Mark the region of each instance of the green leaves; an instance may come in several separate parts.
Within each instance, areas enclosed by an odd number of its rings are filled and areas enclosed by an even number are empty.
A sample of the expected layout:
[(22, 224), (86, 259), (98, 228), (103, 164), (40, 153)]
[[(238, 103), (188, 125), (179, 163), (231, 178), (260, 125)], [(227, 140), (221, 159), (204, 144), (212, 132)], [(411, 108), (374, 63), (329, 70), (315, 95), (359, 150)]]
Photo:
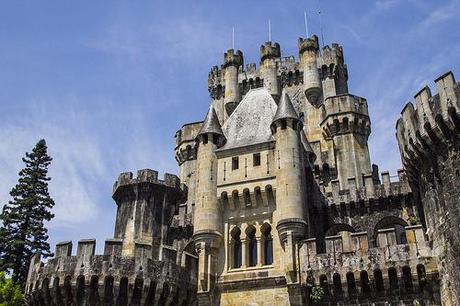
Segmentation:
[(54, 206), (54, 201), (50, 196), (48, 190), (48, 183), (50, 179), (48, 176), (48, 167), (53, 159), (47, 153), (46, 141), (42, 139), (36, 144), (31, 153), (26, 153), (23, 159), (25, 166), (19, 173), (18, 183), (12, 189), (10, 193), (12, 199), (3, 207), (3, 211), (0, 215), (0, 220), (3, 224), (0, 228), (0, 271), (13, 270), (13, 280), (23, 286), (24, 286), (27, 276), (30, 259), (35, 252), (39, 252), (45, 257), (51, 256), (50, 248), (47, 241), (48, 237), (44, 222), (50, 221), (54, 216), (51, 211)]
[(14, 284), (13, 279), (6, 279), (4, 272), (0, 272), (0, 306), (20, 306), (25, 305), (25, 299), (21, 291), (21, 286)]

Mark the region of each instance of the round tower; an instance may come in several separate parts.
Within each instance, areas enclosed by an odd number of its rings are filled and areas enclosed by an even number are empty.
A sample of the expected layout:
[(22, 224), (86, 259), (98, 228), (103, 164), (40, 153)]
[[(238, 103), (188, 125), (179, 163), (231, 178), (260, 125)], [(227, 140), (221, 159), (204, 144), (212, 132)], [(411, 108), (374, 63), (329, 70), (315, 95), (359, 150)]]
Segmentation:
[(280, 91), (280, 87), (277, 76), (277, 66), (278, 60), (281, 56), (280, 46), (278, 43), (266, 42), (260, 47), (261, 64), (260, 62), (260, 73), (263, 80), (264, 87), (266, 88), (275, 100), (275, 101), (279, 101)]
[(317, 65), (317, 61), (319, 54), (319, 49), (318, 38), (315, 34), (312, 37), (307, 39), (299, 38), (298, 44), (299, 52), (300, 64), (303, 71), (304, 86), (305, 90), (305, 95), (309, 102), (313, 104), (317, 104), (320, 97), (322, 93), (321, 82), (319, 71)]
[(223, 65), (225, 76), (225, 86), (224, 103), (227, 116), (230, 116), (233, 111), (241, 100), (241, 95), (239, 90), (238, 79), (238, 75), (239, 67), (243, 65), (243, 53), (239, 49), (235, 54), (235, 49), (229, 49), (224, 55), (224, 61)]
[(306, 234), (307, 224), (305, 220), (305, 199), (303, 181), (303, 163), (301, 151), (301, 141), (300, 134), (302, 130), (302, 124), (287, 94), (283, 93), (276, 113), (272, 122), (271, 127), (276, 143), (275, 159), (277, 160), (276, 171), (276, 179), (277, 183), (276, 198), (278, 217), (277, 229), (281, 239), (285, 242), (288, 232), (291, 232), (295, 239), (302, 237)]
[(196, 138), (198, 146), (197, 157), (197, 170), (196, 201), (194, 215), (194, 232), (193, 237), (199, 258), (199, 271), (198, 288), (200, 292), (209, 292), (213, 287), (213, 280), (211, 279), (215, 274), (215, 268), (217, 264), (217, 250), (222, 240), (223, 234), (223, 223), (217, 197), (217, 158), (215, 152), (216, 149), (225, 143), (225, 138), (218, 120), (217, 115), (212, 105), (211, 105), (201, 129)]

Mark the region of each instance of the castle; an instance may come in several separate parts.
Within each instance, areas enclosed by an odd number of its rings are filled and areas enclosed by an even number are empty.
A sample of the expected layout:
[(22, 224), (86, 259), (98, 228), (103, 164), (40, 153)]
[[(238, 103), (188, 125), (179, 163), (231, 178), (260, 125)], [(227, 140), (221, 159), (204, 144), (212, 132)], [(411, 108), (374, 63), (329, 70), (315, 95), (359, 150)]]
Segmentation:
[(178, 176), (166, 174), (162, 181), (155, 170), (139, 170), (134, 178), (132, 173), (122, 173), (114, 184), (113, 197), (117, 205), (114, 238), (105, 241), (104, 255), (95, 255), (95, 240), (79, 240), (76, 255), (72, 255), (72, 242), (63, 242), (56, 245), (55, 257), (42, 264), (39, 253), (32, 258), (26, 288), (30, 305), (460, 305), (460, 200), (459, 170), (460, 86), (450, 72), (436, 79), (438, 95), (432, 96), (428, 86), (415, 95), (415, 107), (409, 102), (396, 125), (397, 137), (404, 167), (393, 181), (388, 172), (379, 173), (377, 166), (371, 164), (368, 147), (371, 126), (366, 99), (350, 94), (348, 90), (348, 74), (342, 47), (337, 44), (320, 48), (316, 35), (298, 41), (299, 62), (293, 56), (281, 58), (281, 48), (277, 43), (267, 42), (260, 47), (260, 65), (244, 65), (243, 52), (230, 49), (225, 53), (223, 64), (212, 68), (209, 74), (208, 87), (212, 101), (204, 121), (185, 124), (176, 134), (175, 156), (179, 166)]

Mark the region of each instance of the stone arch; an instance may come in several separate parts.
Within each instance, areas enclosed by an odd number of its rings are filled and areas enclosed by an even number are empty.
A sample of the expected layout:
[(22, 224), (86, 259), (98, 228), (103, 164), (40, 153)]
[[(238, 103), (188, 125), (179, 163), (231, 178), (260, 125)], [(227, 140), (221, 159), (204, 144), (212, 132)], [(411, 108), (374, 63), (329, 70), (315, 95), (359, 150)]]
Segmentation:
[(325, 294), (329, 294), (329, 288), (327, 276), (325, 274), (321, 274), (319, 278), (319, 284), (320, 286), (323, 290)]
[(85, 301), (85, 278), (83, 275), (79, 275), (77, 278), (77, 279), (76, 289), (77, 287), (76, 296), (77, 305), (83, 305)]
[(265, 186), (265, 191), (267, 199), (268, 205), (274, 205), (275, 203), (274, 193), (273, 191), (272, 184), (271, 186), (270, 184)]
[(334, 295), (341, 295), (343, 292), (342, 286), (341, 277), (339, 273), (334, 273), (333, 276), (333, 283)]
[(150, 278), (150, 283), (145, 302), (145, 305), (153, 305), (154, 303), (156, 290), (156, 286), (157, 286), (156, 282), (151, 279)]
[(239, 202), (239, 194), (238, 190), (233, 190), (232, 193), (232, 199), (233, 205), (235, 208), (239, 208), (240, 207)]
[(338, 224), (333, 224), (326, 232), (326, 236), (331, 236), (336, 235), (340, 232), (344, 231), (354, 233), (356, 232), (354, 228), (350, 225), (345, 223), (336, 223)]
[(403, 266), (402, 269), (402, 278), (405, 290), (410, 293), (411, 292), (413, 291), (413, 286), (411, 268), (408, 266)]
[(231, 265), (232, 268), (240, 268), (242, 264), (242, 247), (241, 234), (241, 230), (238, 226), (234, 226), (231, 230), (230, 233), (231, 243), (230, 243)]
[(396, 268), (392, 267), (391, 267), (389, 268), (388, 269), (388, 278), (389, 280), (390, 290), (393, 291), (397, 290), (399, 285), (398, 286), (398, 281), (397, 272)]
[(270, 224), (266, 222), (264, 222), (260, 228), (261, 234), (262, 240), (261, 238), (262, 244), (262, 257), (263, 265), (271, 265), (273, 262), (273, 244), (272, 229)]
[(109, 275), (105, 277), (104, 282), (104, 303), (107, 305), (112, 305), (114, 296), (113, 295), (113, 291), (114, 277), (111, 275)]
[(57, 305), (61, 305), (64, 304), (64, 303), (60, 288), (60, 279), (59, 277), (55, 277), (53, 281), (53, 285), (54, 297), (55, 300)]
[(71, 276), (67, 275), (64, 280), (64, 289), (65, 299), (66, 305), (70, 305), (73, 303), (73, 299), (71, 283)]
[(395, 228), (396, 238), (397, 243), (399, 244), (403, 244), (407, 243), (407, 240), (405, 232), (405, 227), (409, 225), (406, 221), (401, 218), (396, 216), (390, 215), (391, 216), (386, 216), (382, 218), (378, 221), (374, 227), (373, 239), (377, 240), (378, 232), (379, 229)]
[[(253, 267), (257, 265), (257, 244), (256, 233), (256, 229), (254, 225), (248, 225), (245, 231), (246, 236), (247, 248), (247, 253), (248, 263), (247, 263), (249, 267)], [(245, 256), (245, 254), (242, 255)]]
[(245, 207), (246, 206), (252, 205), (251, 204), (250, 192), (248, 188), (244, 188), (246, 189), (243, 189), (243, 195)]
[(257, 206), (262, 206), (263, 202), (263, 200), (260, 186), (256, 186), (254, 189), (254, 195), (255, 201)]
[(371, 290), (370, 288), (368, 272), (364, 270), (363, 269), (360, 273), (360, 279), (361, 293), (366, 295), (369, 294), (370, 294)]
[(228, 207), (229, 202), (228, 197), (228, 195), (226, 191), (223, 191), (221, 194), (221, 200), (222, 204), (224, 207)]
[(349, 297), (350, 296), (356, 295), (357, 291), (356, 286), (356, 282), (355, 280), (354, 273), (350, 271), (346, 273), (347, 289)]
[(97, 306), (95, 305), (100, 305), (100, 300), (98, 291), (99, 287), (99, 277), (96, 275), (92, 275), (94, 276), (91, 276), (89, 288), (89, 295), (88, 304), (92, 306), (92, 305)]
[(373, 271), (374, 277), (374, 281), (375, 289), (377, 293), (383, 293), (385, 289), (384, 284), (383, 275), (381, 270), (379, 269), (377, 269)]
[(119, 292), (117, 299), (117, 305), (127, 305), (128, 303), (128, 279), (127, 277), (123, 277), (120, 279)]
[(419, 264), (416, 266), (418, 281), (421, 291), (422, 289), (423, 291), (427, 283), (427, 279), (425, 266), (423, 264)]
[(137, 277), (135, 280), (133, 288), (132, 296), (131, 301), (131, 306), (140, 306), (142, 301), (142, 294), (144, 285), (144, 281), (142, 277)]

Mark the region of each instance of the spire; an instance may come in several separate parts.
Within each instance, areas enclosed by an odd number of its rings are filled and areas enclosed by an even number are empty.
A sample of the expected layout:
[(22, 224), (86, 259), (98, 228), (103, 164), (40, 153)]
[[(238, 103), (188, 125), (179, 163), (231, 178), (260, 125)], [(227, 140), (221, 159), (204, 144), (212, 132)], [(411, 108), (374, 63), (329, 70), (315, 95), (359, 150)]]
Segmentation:
[(210, 134), (208, 133), (219, 135), (224, 137), (224, 135), (216, 113), (211, 103), (209, 110), (203, 123), (200, 131), (197, 136), (205, 134)]
[(282, 96), (280, 102), (279, 102), (277, 110), (273, 119), (272, 122), (273, 123), (281, 119), (292, 119), (299, 120), (298, 116), (287, 93), (283, 90)]

